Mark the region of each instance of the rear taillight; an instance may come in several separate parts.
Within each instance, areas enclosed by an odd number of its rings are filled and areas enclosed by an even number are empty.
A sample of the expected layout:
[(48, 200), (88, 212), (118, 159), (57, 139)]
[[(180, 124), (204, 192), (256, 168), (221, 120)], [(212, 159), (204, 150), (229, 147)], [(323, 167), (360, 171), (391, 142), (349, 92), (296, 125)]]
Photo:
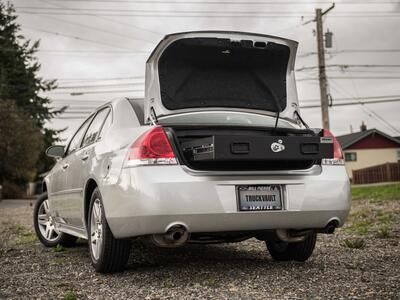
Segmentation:
[(344, 165), (344, 162), (342, 149), (340, 144), (336, 138), (332, 133), (332, 132), (326, 129), (324, 129), (323, 132), (323, 136), (332, 138), (333, 142), (334, 152), (334, 157), (331, 159), (322, 159), (322, 164), (327, 165)]
[(139, 137), (132, 145), (129, 150), (126, 162), (126, 166), (153, 165), (177, 165), (177, 160), (165, 131), (162, 127), (154, 127), (154, 128), (146, 132)]

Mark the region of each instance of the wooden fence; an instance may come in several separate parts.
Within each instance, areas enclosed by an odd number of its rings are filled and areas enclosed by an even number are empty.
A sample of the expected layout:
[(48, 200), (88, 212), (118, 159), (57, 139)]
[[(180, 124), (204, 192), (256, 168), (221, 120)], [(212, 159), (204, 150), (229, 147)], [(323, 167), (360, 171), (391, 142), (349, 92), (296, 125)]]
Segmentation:
[(383, 182), (400, 181), (400, 163), (387, 163), (385, 164), (379, 165), (362, 169), (352, 171), (353, 176), (352, 180), (353, 184), (365, 184)]

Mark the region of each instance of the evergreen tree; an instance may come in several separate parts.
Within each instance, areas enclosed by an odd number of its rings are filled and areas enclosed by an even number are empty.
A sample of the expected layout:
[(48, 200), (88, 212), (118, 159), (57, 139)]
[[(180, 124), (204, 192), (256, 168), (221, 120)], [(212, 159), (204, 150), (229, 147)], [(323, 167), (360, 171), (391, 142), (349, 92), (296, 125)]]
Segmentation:
[[(40, 64), (35, 56), (39, 46), (39, 41), (33, 42), (24, 38), (21, 34), (21, 29), (18, 23), (13, 4), (0, 2), (0, 102), (7, 101), (7, 104), (0, 107), (0, 118), (4, 119), (11, 118), (10, 113), (18, 112), (18, 117), (23, 119), (35, 129), (41, 132), (39, 136), (34, 135), (42, 141), (37, 144), (42, 146), (39, 157), (31, 156), (34, 161), (33, 168), (30, 173), (35, 172), (39, 174), (48, 170), (53, 163), (53, 160), (48, 158), (44, 155), (44, 149), (56, 141), (59, 131), (52, 130), (45, 127), (46, 122), (63, 111), (51, 109), (50, 100), (48, 97), (43, 96), (43, 92), (49, 91), (55, 88), (56, 84), (55, 80), (45, 80), (37, 75), (40, 68)], [(5, 135), (4, 129), (0, 134), (0, 141), (4, 146), (11, 139), (16, 138)], [(0, 165), (0, 182), (8, 174), (4, 174), (5, 167)], [(29, 178), (23, 175), (20, 179), (15, 179), (18, 184), (21, 184)], [(18, 139), (19, 132), (17, 128), (14, 133)], [(21, 139), (26, 136), (21, 134)]]

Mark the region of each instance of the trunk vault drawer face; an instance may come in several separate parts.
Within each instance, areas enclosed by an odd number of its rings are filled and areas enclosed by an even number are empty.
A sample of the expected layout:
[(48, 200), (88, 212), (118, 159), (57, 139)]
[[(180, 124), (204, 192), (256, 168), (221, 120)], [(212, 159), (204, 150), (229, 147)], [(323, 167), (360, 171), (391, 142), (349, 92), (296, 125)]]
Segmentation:
[(316, 136), (273, 136), (216, 135), (205, 138), (199, 138), (182, 144), (185, 152), (190, 153), (193, 160), (198, 161), (211, 161), (265, 160), (319, 160), (325, 158), (333, 158), (333, 140), (329, 138)]
[(282, 205), (283, 201), (282, 196), (282, 186), (278, 185), (241, 185), (236, 187), (237, 191), (237, 197), (238, 207), (240, 211), (259, 211), (278, 210), (282, 210)]

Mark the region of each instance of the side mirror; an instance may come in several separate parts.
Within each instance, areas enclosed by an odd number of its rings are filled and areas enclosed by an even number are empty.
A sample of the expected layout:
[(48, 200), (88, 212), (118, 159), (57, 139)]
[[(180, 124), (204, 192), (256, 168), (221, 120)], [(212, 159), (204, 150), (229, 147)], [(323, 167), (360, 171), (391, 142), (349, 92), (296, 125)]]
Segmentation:
[(50, 157), (59, 158), (63, 157), (65, 152), (64, 147), (65, 146), (59, 145), (54, 145), (47, 148), (46, 153), (46, 155)]

